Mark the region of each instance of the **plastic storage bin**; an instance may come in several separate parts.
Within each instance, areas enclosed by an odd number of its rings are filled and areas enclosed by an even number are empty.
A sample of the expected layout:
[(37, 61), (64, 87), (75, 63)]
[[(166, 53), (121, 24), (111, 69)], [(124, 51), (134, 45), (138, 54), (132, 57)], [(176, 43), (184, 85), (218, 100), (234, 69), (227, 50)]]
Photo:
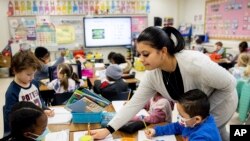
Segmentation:
[(92, 112), (78, 113), (72, 112), (72, 118), (73, 116), (72, 121), (74, 123), (100, 123), (102, 119), (102, 112), (98, 112), (96, 113)]
[(92, 69), (88, 69), (86, 68), (82, 70), (82, 76), (87, 76), (88, 78), (92, 78), (94, 74), (94, 70)]

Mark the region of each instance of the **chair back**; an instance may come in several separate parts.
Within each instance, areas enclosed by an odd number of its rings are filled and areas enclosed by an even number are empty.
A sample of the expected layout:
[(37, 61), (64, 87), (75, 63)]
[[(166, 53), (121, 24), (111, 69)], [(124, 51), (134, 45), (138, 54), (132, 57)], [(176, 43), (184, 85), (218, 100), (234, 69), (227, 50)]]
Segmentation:
[(69, 98), (72, 96), (73, 92), (67, 92), (63, 93), (55, 93), (53, 99), (51, 103), (52, 106), (59, 105), (65, 105)]
[(243, 86), (242, 87), (241, 93), (239, 101), (239, 117), (240, 121), (244, 122), (247, 119), (250, 108), (250, 84), (246, 82), (245, 82)]
[(128, 90), (120, 93), (116, 95), (113, 99), (114, 100), (129, 100), (131, 96), (131, 89), (128, 89)]

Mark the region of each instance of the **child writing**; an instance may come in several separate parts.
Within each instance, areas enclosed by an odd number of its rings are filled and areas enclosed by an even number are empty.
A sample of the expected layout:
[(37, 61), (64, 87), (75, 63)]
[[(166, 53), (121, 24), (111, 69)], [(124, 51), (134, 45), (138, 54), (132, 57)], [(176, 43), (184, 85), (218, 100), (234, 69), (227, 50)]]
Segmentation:
[(106, 76), (107, 80), (95, 80), (93, 89), (95, 93), (101, 94), (102, 96), (111, 101), (114, 100), (122, 100), (120, 99), (119, 98), (119, 94), (128, 90), (128, 85), (123, 81), (122, 76), (123, 73), (121, 68), (116, 64), (112, 64), (108, 66), (105, 73), (106, 73)]
[(177, 102), (177, 109), (179, 113), (178, 118), (178, 122), (172, 123), (162, 126), (156, 126), (156, 127), (145, 130), (145, 133), (148, 138), (155, 136), (169, 135), (176, 134), (182, 135), (185, 141), (186, 140), (190, 141), (197, 140), (202, 140), (221, 141), (221, 138), (213, 116), (209, 114), (210, 106), (209, 100), (208, 99), (206, 95), (201, 91), (197, 89), (194, 89), (189, 91), (185, 93), (184, 94), (181, 99)]
[(37, 106), (34, 103), (23, 101), (16, 103), (13, 107), (10, 114), (10, 124), (11, 132), (10, 139), (7, 141), (25, 141), (42, 140), (44, 139), (46, 135), (49, 131), (47, 127), (47, 121), (48, 119), (46, 115), (41, 108)]
[[(166, 122), (171, 123), (172, 121), (172, 111), (171, 106), (169, 101), (163, 97), (160, 93), (156, 93), (146, 104), (144, 107), (148, 112), (149, 114), (149, 116), (144, 117), (144, 121), (148, 123), (157, 124), (157, 123)], [(141, 121), (141, 117), (140, 116), (136, 116), (132, 118), (131, 121)]]
[(57, 66), (57, 79), (55, 79), (52, 81), (47, 85), (48, 89), (52, 89), (57, 93), (72, 92), (77, 89), (84, 84), (83, 80), (78, 79), (77, 74), (74, 73), (71, 65), (66, 63), (62, 63)]
[[(50, 52), (44, 47), (41, 46), (36, 48), (34, 54), (35, 52), (35, 56), (39, 59), (39, 61), (41, 64), (42, 65), (41, 70), (37, 71), (35, 74), (35, 80), (40, 81), (40, 80), (49, 78), (49, 65), (48, 65), (50, 61)], [(57, 66), (59, 64), (64, 62), (64, 57), (66, 53), (67, 52), (63, 51), (61, 52), (61, 56), (57, 59), (53, 65), (53, 66)]]
[(39, 93), (39, 88), (38, 83), (34, 80), (34, 75), (37, 69), (40, 69), (40, 65), (38, 60), (31, 51), (27, 50), (28, 51), (22, 51), (15, 54), (12, 59), (11, 68), (12, 69), (15, 76), (13, 81), (10, 84), (6, 92), (5, 97), (4, 119), (4, 130), (5, 134), (8, 134), (9, 130), (9, 114), (14, 104), (21, 101), (28, 101), (32, 102), (43, 109), (47, 116), (53, 116), (54, 112), (46, 107), (45, 106), (43, 101), (41, 101)]

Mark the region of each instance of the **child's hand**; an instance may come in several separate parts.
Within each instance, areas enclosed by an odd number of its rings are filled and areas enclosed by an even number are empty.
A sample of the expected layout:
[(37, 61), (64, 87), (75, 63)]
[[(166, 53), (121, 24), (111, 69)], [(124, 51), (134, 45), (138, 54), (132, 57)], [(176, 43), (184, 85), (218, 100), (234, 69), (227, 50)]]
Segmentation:
[(44, 110), (44, 113), (49, 117), (53, 117), (55, 115), (54, 110)]
[(155, 130), (153, 128), (149, 128), (145, 130), (144, 130), (146, 137), (150, 139), (155, 135)]

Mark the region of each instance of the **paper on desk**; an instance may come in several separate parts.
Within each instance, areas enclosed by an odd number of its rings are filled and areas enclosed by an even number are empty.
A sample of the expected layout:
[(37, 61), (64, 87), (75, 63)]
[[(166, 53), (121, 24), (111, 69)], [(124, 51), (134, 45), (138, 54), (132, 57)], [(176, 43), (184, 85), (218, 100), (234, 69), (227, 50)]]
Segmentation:
[(46, 141), (69, 141), (69, 129), (65, 130), (64, 130), (57, 132), (51, 132), (46, 135), (45, 140)]
[[(73, 132), (73, 141), (79, 141), (80, 137), (87, 134), (87, 131), (80, 131), (78, 132)], [(110, 133), (107, 137), (101, 140), (97, 140), (100, 141), (114, 141), (113, 137)]]
[(72, 120), (72, 115), (70, 111), (67, 110), (63, 107), (52, 107), (49, 109), (54, 110), (55, 115), (53, 116), (55, 117), (49, 117), (48, 120), (48, 124), (70, 124), (71, 118)]
[(153, 137), (152, 139), (148, 139), (145, 134), (143, 130), (139, 130), (141, 131), (138, 131), (138, 141), (176, 141), (176, 139), (175, 135), (167, 135), (163, 136)]
[[(112, 101), (112, 104), (116, 112), (117, 112), (125, 105), (123, 104), (127, 101)], [(148, 112), (144, 109), (142, 109), (135, 115), (140, 116), (141, 115), (145, 116), (149, 116)]]

